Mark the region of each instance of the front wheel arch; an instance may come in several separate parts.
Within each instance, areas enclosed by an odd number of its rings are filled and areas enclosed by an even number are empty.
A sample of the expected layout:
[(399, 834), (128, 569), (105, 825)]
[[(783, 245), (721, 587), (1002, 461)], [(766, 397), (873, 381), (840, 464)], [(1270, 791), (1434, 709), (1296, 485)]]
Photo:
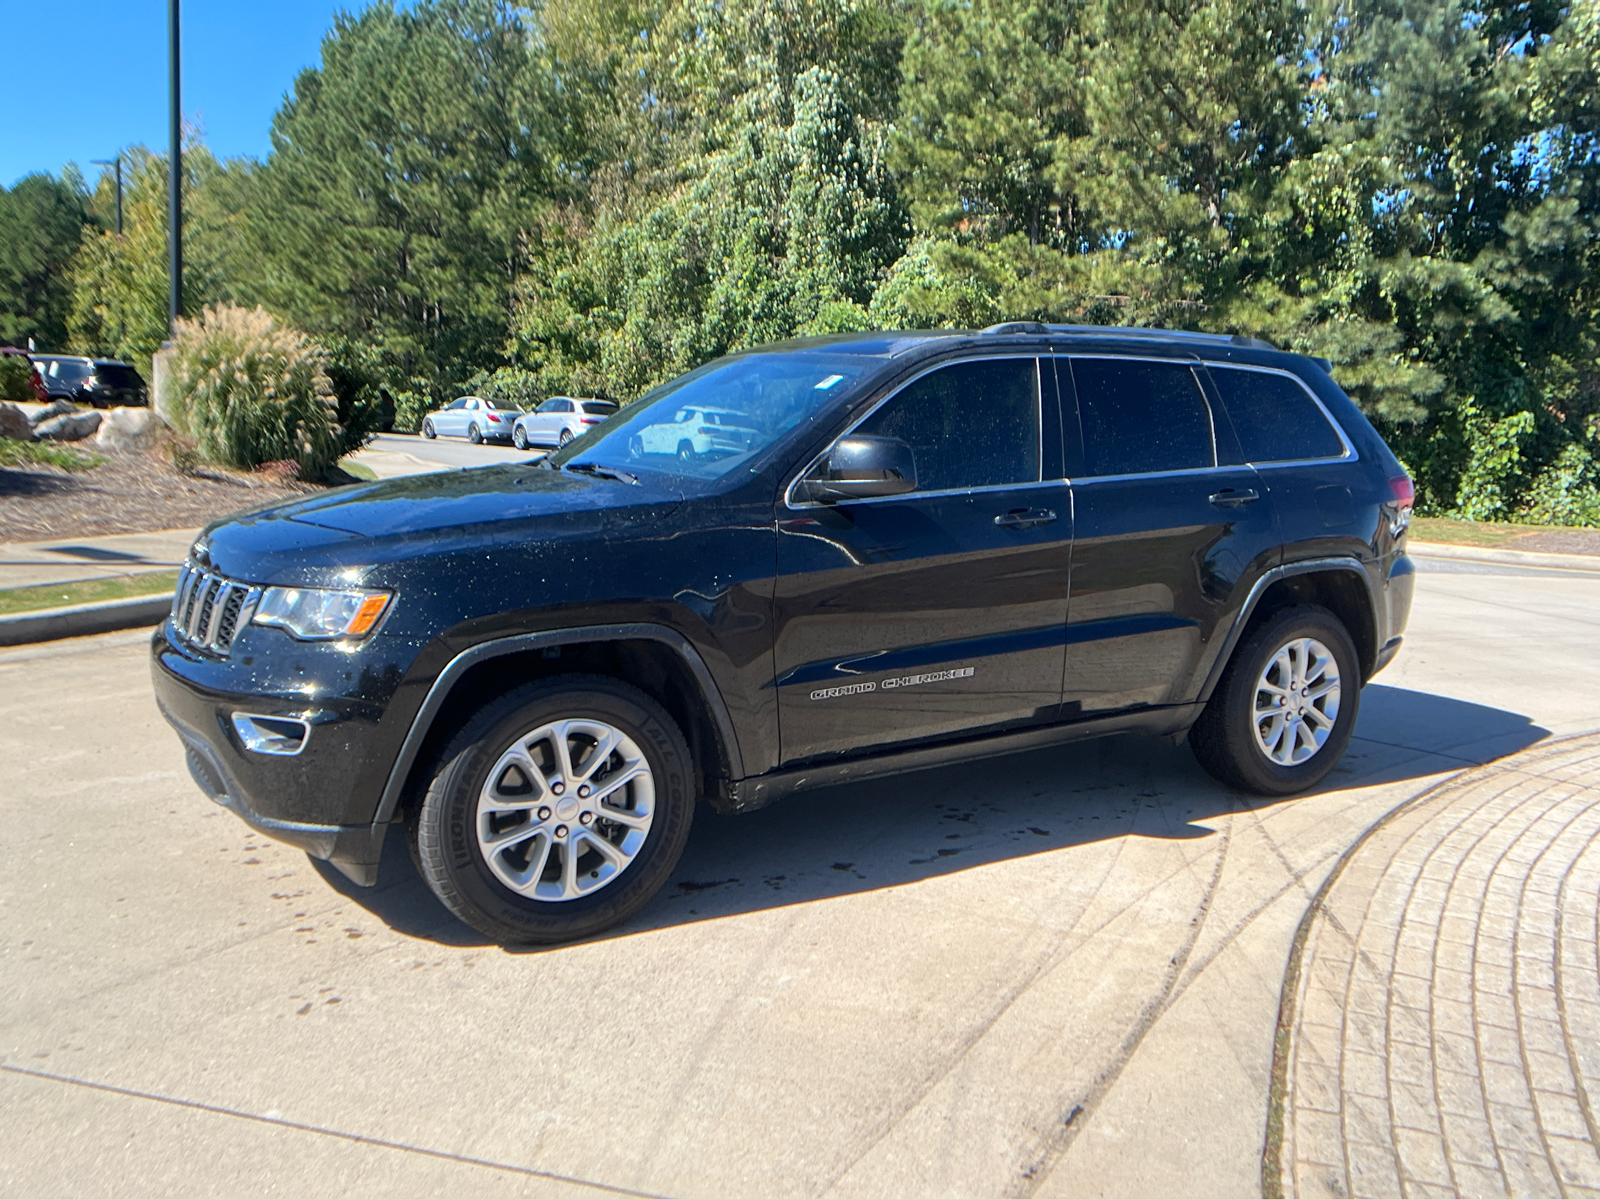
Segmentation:
[(721, 692), (703, 658), (685, 636), (666, 626), (638, 624), (588, 627), (505, 638), (479, 644), (455, 656), (438, 675), (414, 718), (394, 761), (374, 818), (375, 825), (385, 825), (420, 799), (438, 752), (484, 698), (549, 675), (580, 672), (608, 675), (634, 683), (667, 709), (689, 740), (704, 797), (715, 799), (718, 780), (742, 778), (746, 773), (736, 731)]

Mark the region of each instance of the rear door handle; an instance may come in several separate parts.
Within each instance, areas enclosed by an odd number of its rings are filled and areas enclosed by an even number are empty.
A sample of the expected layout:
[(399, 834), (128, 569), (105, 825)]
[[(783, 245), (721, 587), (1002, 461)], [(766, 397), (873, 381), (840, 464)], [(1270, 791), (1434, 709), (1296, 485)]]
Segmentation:
[(995, 517), (994, 522), (998, 527), (1023, 529), (1032, 528), (1055, 522), (1058, 516), (1053, 510), (1040, 508), (1030, 509), (1014, 509)]
[(1209, 499), (1212, 504), (1221, 507), (1236, 507), (1253, 502), (1259, 499), (1259, 495), (1255, 489), (1248, 489), (1238, 490), (1232, 489), (1226, 489), (1210, 495)]

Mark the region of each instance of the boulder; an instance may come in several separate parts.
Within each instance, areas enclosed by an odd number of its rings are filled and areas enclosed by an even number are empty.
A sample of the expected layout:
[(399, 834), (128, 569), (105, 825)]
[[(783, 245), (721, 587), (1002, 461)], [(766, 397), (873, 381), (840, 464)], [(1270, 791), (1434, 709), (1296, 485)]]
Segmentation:
[(115, 407), (106, 411), (95, 439), (96, 448), (112, 451), (143, 450), (154, 444), (166, 426), (160, 416), (148, 407)]
[(75, 410), (71, 412), (49, 418), (33, 426), (33, 436), (39, 440), (67, 442), (83, 440), (96, 432), (102, 422), (102, 413), (97, 410)]
[(26, 441), (31, 439), (33, 435), (30, 423), (25, 413), (13, 403), (0, 403), (0, 437), (12, 438)]
[(35, 426), (59, 416), (77, 413), (81, 410), (77, 406), (68, 401), (59, 399), (49, 404), (36, 408), (29, 416), (30, 423)]

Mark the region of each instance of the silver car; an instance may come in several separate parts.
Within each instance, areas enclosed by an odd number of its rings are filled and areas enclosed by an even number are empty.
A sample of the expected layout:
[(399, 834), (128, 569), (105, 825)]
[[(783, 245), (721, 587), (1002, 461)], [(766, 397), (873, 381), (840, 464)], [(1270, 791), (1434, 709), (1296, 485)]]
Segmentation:
[(517, 448), (526, 450), (533, 446), (563, 446), (575, 436), (600, 423), (618, 411), (619, 405), (613, 401), (589, 398), (553, 397), (539, 405), (535, 411), (517, 419), (513, 425), (512, 440)]
[(490, 440), (507, 442), (513, 438), (513, 423), (523, 415), (523, 410), (477, 396), (464, 396), (442, 409), (431, 412), (423, 420), (421, 430), (423, 437), (431, 439), (439, 436), (464, 437), (475, 444)]

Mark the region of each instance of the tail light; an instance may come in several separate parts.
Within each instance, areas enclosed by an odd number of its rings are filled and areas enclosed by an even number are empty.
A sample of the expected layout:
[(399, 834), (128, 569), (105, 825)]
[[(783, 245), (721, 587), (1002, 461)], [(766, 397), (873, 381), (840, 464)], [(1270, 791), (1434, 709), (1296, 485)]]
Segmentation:
[(1392, 500), (1391, 505), (1393, 512), (1391, 520), (1391, 535), (1397, 537), (1408, 528), (1411, 517), (1415, 493), (1414, 483), (1408, 475), (1402, 475), (1389, 479)]
[(600, 424), (603, 418), (589, 417), (580, 418), (580, 423), (586, 425)]
[(487, 415), (490, 422), (495, 423), (500, 423), (501, 420), (500, 416), (493, 412), (488, 412)]

